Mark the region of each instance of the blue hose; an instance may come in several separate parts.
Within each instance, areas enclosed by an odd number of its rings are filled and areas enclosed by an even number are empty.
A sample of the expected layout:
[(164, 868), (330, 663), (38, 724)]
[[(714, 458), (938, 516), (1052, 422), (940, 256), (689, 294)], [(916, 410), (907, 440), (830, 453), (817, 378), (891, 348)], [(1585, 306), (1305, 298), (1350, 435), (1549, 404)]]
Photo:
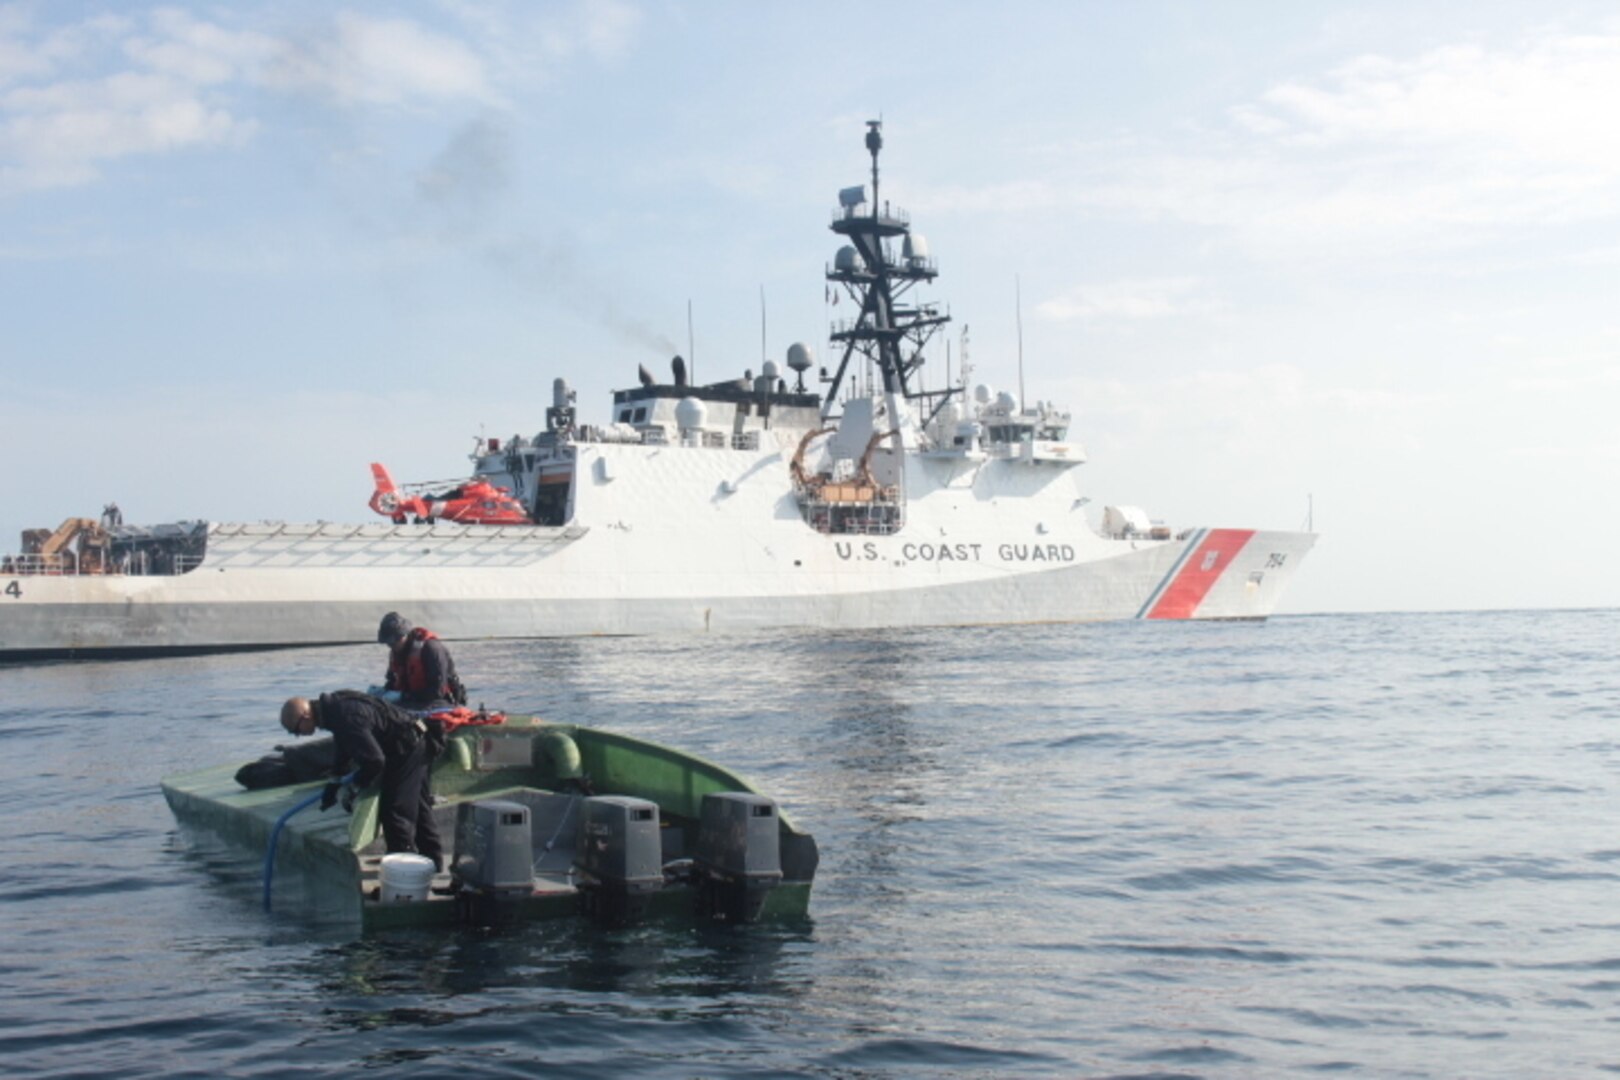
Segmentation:
[[(325, 790), (323, 785), (322, 790), (314, 792), (287, 810), (278, 818), (271, 832), (265, 857), (263, 879), (263, 909), (268, 913), (271, 909), (271, 901), (274, 861), (280, 834), (284, 826), (291, 817), (320, 800)], [(338, 784), (351, 784), (359, 774), (357, 770), (338, 780)]]

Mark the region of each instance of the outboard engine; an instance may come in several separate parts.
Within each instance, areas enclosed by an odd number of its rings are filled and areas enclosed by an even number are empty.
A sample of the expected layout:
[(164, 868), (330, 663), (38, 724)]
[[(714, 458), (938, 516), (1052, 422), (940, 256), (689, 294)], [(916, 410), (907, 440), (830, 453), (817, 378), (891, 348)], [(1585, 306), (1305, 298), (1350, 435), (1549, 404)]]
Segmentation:
[(576, 864), (582, 873), (578, 884), (583, 912), (595, 920), (610, 925), (621, 925), (638, 920), (645, 912), (652, 897), (663, 885), (661, 838), (658, 805), (647, 800), (624, 796), (598, 796), (584, 799), (576, 849)]
[(476, 925), (497, 925), (513, 921), (518, 915), (517, 901), (534, 894), (533, 862), (530, 809), (521, 803), (499, 800), (487, 800), (458, 806), (454, 859), (452, 869), (457, 885), (457, 906), (463, 921)]
[(773, 799), (752, 793), (724, 792), (704, 795), (695, 852), (696, 902), (699, 915), (722, 921), (746, 923), (757, 919), (767, 895), (781, 880), (779, 820)]

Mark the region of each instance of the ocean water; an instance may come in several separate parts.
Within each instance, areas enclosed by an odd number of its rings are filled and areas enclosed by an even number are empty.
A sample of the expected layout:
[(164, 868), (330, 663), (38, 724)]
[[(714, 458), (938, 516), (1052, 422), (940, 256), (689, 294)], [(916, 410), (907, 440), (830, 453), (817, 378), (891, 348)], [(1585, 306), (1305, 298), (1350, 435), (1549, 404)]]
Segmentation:
[(696, 751), (751, 776), (819, 839), (823, 859), (807, 921), (726, 929), (665, 926), (604, 930), (573, 921), (491, 932), (356, 934), (258, 910), (258, 853), (232, 854), (180, 835), (157, 788), (163, 775), (257, 756), (279, 740), (275, 711), (282, 697), (374, 681), (384, 658), (376, 646), (196, 658), (0, 667), (0, 1073), (10, 1076), (300, 1076), (376, 1071), (391, 1076), (763, 1077), (768, 1076), (1554, 1076), (1620, 1071), (1620, 611), (1280, 617), (1263, 624), (1148, 624), (457, 644), (454, 652), (476, 702), (614, 729)]

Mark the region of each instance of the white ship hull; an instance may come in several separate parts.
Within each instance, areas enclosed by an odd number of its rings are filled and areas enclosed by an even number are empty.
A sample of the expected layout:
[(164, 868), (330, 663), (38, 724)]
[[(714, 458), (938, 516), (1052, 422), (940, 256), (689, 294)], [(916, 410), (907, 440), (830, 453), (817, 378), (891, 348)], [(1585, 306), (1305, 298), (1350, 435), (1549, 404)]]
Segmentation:
[[(1259, 619), (1269, 616), (1315, 535), (1225, 528), (1170, 530), (1133, 507), (1109, 506), (1093, 525), (1079, 478), (1085, 449), (1068, 441), (1069, 412), (970, 382), (965, 328), (953, 387), (924, 389), (920, 373), (929, 342), (950, 317), (919, 294), (937, 275), (937, 264), (904, 213), (878, 197), (881, 122), (871, 121), (866, 137), (872, 185), (843, 189), (830, 228), (844, 243), (825, 272), (829, 290), (848, 297), (853, 317), (832, 327), (828, 341), (842, 353), (822, 392), (806, 391), (812, 351), (800, 343), (786, 350), (793, 389), (772, 360), (736, 379), (692, 386), (679, 356), (665, 385), (642, 368), (639, 388), (616, 392), (607, 425), (578, 423), (572, 391), (558, 378), (543, 432), (479, 445), (473, 479), (440, 491), (398, 488), (380, 463), (371, 507), (393, 524), (164, 526), (127, 530), (111, 506), (100, 525), (82, 518), (24, 535), (24, 555), (0, 569), (0, 658), (367, 642), (387, 610), (452, 639), (734, 631), (789, 627), (866, 628), (1148, 619)], [(449, 524), (446, 520), (534, 521), (532, 525)]]
[(786, 452), (588, 443), (579, 447), (573, 523), (566, 526), (211, 524), (202, 564), (181, 575), (0, 576), (0, 659), (370, 642), (381, 614), (393, 609), (451, 639), (735, 631), (786, 627), (861, 628), (1154, 619), (1261, 619), (1272, 613), (1282, 589), (1316, 538), (1309, 533), (1197, 528), (1167, 540), (1106, 538), (1089, 526), (1070, 470), (1002, 458), (934, 459), (908, 454), (906, 523), (891, 535), (826, 535), (805, 524), (788, 483)]

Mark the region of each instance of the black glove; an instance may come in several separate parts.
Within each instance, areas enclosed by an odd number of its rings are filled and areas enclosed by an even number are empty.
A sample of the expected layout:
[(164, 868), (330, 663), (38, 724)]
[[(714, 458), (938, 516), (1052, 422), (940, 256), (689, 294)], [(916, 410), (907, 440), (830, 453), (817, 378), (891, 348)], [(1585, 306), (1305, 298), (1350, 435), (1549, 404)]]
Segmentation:
[(344, 811), (352, 814), (357, 796), (357, 790), (353, 784), (343, 784), (342, 789), (341, 804)]
[(325, 785), (318, 808), (323, 812), (330, 809), (337, 803), (340, 789), (345, 786), (335, 781)]

